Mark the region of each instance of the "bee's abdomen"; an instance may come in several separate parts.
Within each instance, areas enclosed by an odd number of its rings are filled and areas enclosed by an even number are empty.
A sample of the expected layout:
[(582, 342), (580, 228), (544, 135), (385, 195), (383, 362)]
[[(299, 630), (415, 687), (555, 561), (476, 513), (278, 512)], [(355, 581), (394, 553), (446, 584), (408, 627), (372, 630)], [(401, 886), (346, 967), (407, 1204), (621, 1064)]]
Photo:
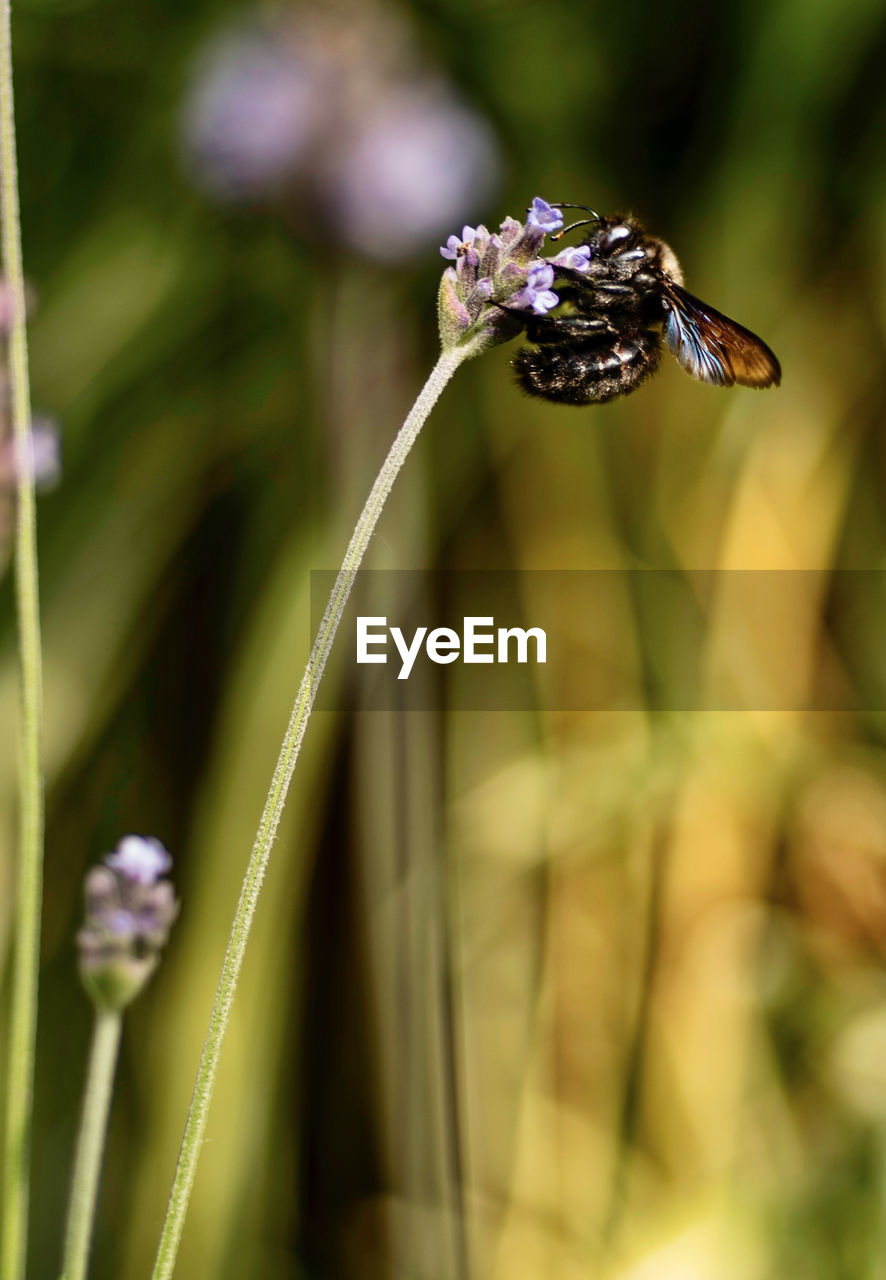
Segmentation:
[(639, 329), (603, 344), (598, 338), (564, 340), (560, 343), (524, 348), (516, 355), (513, 364), (518, 382), (527, 394), (560, 403), (579, 405), (604, 402), (633, 390), (658, 367), (660, 355), (660, 341), (658, 333)]

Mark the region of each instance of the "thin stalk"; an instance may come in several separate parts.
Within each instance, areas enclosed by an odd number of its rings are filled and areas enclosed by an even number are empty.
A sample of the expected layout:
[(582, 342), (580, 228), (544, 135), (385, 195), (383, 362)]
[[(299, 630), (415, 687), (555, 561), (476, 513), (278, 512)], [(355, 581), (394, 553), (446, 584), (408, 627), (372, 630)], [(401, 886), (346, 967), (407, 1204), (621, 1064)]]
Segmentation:
[(85, 1280), (95, 1212), (96, 1200), (122, 1025), (122, 1015), (119, 1011), (97, 1009), (70, 1196), (61, 1280)]
[(359, 518), (334, 585), (297, 694), (249, 860), (230, 935), (198, 1071), (151, 1280), (168, 1280), (172, 1275), (204, 1135), (218, 1064), (257, 903), (303, 738), (326, 663), (354, 581), (390, 491), (428, 415), (459, 364), (474, 353), (468, 345), (442, 353), (392, 445)]
[(9, 0), (0, 0), (0, 218), (3, 270), (13, 316), (7, 345), (13, 433), (17, 478), (15, 568), (20, 677), (19, 758), (20, 788), (19, 837), (13, 966), (7, 1076), (6, 1117), (3, 1163), (2, 1250), (0, 1268), (1, 1280), (20, 1280), (24, 1273), (28, 1218), (28, 1185), (30, 1157), (42, 884), (43, 825), (43, 783), (41, 753), (42, 675), (35, 503), (30, 444), (30, 398), (17, 172)]

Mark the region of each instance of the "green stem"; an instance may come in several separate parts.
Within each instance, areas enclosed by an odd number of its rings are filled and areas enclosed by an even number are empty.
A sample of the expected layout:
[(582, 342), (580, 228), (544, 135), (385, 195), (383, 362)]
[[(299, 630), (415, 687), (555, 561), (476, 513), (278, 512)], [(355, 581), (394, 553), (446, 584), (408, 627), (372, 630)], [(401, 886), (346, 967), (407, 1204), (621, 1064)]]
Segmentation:
[(352, 585), (394, 482), (435, 402), (459, 365), (475, 352), (467, 346), (443, 352), (400, 430), (377, 477), (353, 533), (317, 633), (288, 724), (242, 886), (194, 1086), (191, 1103), (151, 1280), (167, 1280), (172, 1274), (195, 1176), (221, 1051), (258, 899), (290, 784), (316, 694)]
[(0, 1280), (19, 1280), (24, 1272), (28, 1216), (28, 1197), (42, 885), (43, 787), (41, 756), (42, 679), (35, 507), (30, 445), (30, 404), (24, 287), (19, 214), (12, 72), (10, 2), (0, 0), (0, 224), (2, 228), (2, 263), (13, 319), (8, 340), (8, 355), (14, 449), (17, 460), (15, 566), (20, 676), (19, 762), (20, 777), (20, 825), (15, 934), (8, 1057), (4, 1155), (3, 1226)]
[(71, 1189), (63, 1262), (62, 1280), (84, 1280), (86, 1271), (95, 1213), (96, 1199), (122, 1024), (122, 1014), (118, 1011), (97, 1009)]

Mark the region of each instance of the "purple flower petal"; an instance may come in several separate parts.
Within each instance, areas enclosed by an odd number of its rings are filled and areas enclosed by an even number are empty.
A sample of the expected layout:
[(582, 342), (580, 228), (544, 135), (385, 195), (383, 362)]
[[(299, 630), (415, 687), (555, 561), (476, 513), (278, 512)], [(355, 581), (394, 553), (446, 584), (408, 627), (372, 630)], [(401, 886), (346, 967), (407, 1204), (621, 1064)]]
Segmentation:
[(559, 296), (554, 292), (550, 290), (535, 294), (532, 300), (532, 309), (535, 314), (544, 315), (549, 310), (557, 306), (559, 302)]
[(120, 908), (107, 918), (107, 927), (110, 932), (119, 938), (134, 939), (139, 927), (137, 919), (131, 911)]
[(558, 210), (539, 197), (535, 197), (530, 207), (527, 218), (527, 225), (537, 227), (546, 233), (554, 232), (563, 226), (563, 216)]
[(165, 847), (156, 839), (134, 835), (129, 835), (120, 840), (115, 851), (105, 857), (105, 862), (110, 868), (126, 878), (140, 884), (151, 885), (172, 866), (172, 859)]
[(13, 468), (16, 474), (24, 470), (29, 471), (34, 485), (39, 489), (50, 488), (60, 480), (61, 473), (60, 438), (57, 426), (48, 419), (34, 417), (25, 450), (20, 451), (13, 448)]
[(590, 265), (591, 249), (589, 245), (584, 244), (576, 246), (569, 246), (553, 257), (547, 260), (554, 266), (559, 266), (578, 271), (587, 271)]
[(547, 261), (535, 263), (529, 270), (527, 276), (527, 287), (534, 292), (547, 289), (553, 284), (554, 276), (554, 269)]
[(531, 310), (536, 314), (542, 315), (560, 303), (558, 295), (550, 289), (554, 279), (554, 268), (546, 261), (540, 261), (533, 264), (527, 274), (525, 286), (511, 298), (510, 305)]

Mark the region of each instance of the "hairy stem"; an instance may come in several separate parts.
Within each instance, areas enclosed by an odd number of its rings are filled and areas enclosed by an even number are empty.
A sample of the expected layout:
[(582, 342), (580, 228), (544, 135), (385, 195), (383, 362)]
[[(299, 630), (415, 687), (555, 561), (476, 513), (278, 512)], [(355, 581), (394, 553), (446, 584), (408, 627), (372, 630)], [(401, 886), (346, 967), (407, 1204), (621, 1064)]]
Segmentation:
[(71, 1188), (63, 1261), (62, 1280), (85, 1280), (89, 1250), (92, 1234), (100, 1172), (122, 1024), (121, 1012), (97, 1009)]
[(151, 1280), (167, 1280), (172, 1274), (195, 1176), (222, 1047), (258, 899), (288, 791), (318, 687), (355, 578), (391, 488), (435, 402), (460, 363), (474, 353), (469, 346), (443, 352), (399, 432), (378, 475), (356, 525), (322, 619), (290, 717), (248, 865), (234, 919), (198, 1070), (178, 1161)]
[(20, 679), (19, 756), (20, 787), (19, 850), (6, 1095), (6, 1119), (3, 1162), (3, 1222), (0, 1273), (1, 1280), (19, 1280), (24, 1273), (28, 1217), (28, 1197), (42, 885), (43, 819), (43, 784), (41, 755), (42, 675), (35, 506), (30, 441), (30, 398), (17, 173), (12, 72), (10, 0), (0, 0), (0, 225), (2, 229), (2, 266), (13, 315), (7, 344), (14, 448), (17, 461), (15, 567)]

